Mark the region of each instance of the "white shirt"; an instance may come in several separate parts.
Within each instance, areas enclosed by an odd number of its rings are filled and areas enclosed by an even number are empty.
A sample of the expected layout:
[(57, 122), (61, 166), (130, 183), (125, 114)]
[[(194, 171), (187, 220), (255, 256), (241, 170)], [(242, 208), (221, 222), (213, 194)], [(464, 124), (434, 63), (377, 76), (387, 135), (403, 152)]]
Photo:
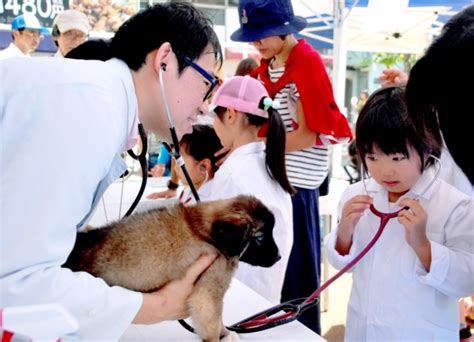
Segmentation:
[[(200, 201), (207, 201), (211, 200), (212, 196), (211, 192), (212, 190), (212, 179), (203, 183), (199, 189), (197, 191)], [(190, 187), (189, 186), (185, 186), (180, 194), (178, 199), (181, 204), (187, 205), (196, 204), (196, 201)]]
[(10, 59), (0, 62), (0, 88), (1, 160), (0, 190), (1, 208), (0, 307), (48, 303), (60, 303), (80, 322), (80, 339), (117, 339), (131, 323), (142, 303), (142, 294), (119, 287), (110, 287), (102, 280), (83, 272), (75, 273), (60, 267), (66, 260), (74, 244), (77, 229), (86, 223), (95, 205), (109, 184), (124, 172), (125, 166), (119, 154), (125, 149), (137, 112), (137, 103), (131, 72), (123, 62), (115, 59), (107, 62), (74, 60), (44, 57), (31, 59)]
[(30, 54), (24, 54), (12, 41), (9, 46), (5, 49), (1, 51), (0, 52), (0, 60), (2, 60), (13, 57), (31, 57)]
[(216, 173), (212, 182), (212, 190), (208, 200), (226, 199), (242, 194), (253, 195), (264, 203), (275, 216), (275, 224), (273, 235), (280, 252), (281, 258), (276, 264), (269, 268), (254, 266), (241, 262), (236, 273), (237, 278), (261, 295), (274, 303), (279, 303), (281, 298), (281, 291), (293, 241), (292, 205), (290, 195), (282, 189), (280, 185), (270, 177), (266, 169), (265, 158), (265, 145), (262, 141), (242, 146), (233, 151)]
[[(427, 235), (431, 244), (432, 262), (428, 273), (419, 261), (414, 251), (406, 241), (404, 228), (395, 218), (389, 221), (379, 240), (360, 262), (353, 267), (353, 283), (348, 308), (345, 341), (376, 341), (395, 340), (402, 341), (445, 340), (454, 341), (459, 340), (459, 319), (458, 298), (474, 294), (474, 210), (472, 199), (439, 178), (419, 200), (428, 215), (427, 226)], [(370, 242), (379, 226), (380, 219), (367, 210), (356, 225), (352, 246), (348, 255), (342, 256), (335, 250), (337, 229), (329, 234), (325, 240), (325, 249), (330, 263), (339, 270), (349, 262)], [(398, 205), (388, 202), (388, 192), (371, 179), (366, 182), (369, 195), (373, 198), (375, 208), (383, 212), (392, 212), (399, 209)], [(402, 197), (414, 198), (425, 190), (435, 174), (431, 170), (426, 170), (411, 190)], [(338, 210), (340, 218), (344, 203), (356, 195), (365, 194), (363, 184), (359, 182), (348, 187), (341, 198)]]

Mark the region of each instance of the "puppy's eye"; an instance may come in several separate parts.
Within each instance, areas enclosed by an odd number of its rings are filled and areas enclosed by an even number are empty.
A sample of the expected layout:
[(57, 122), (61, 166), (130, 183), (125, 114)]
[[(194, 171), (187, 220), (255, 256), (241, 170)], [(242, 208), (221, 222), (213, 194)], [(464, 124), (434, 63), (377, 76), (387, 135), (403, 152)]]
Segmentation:
[(253, 237), (253, 238), (255, 241), (257, 245), (258, 245), (262, 244), (264, 240), (264, 236), (263, 232), (259, 231), (261, 232), (257, 232)]

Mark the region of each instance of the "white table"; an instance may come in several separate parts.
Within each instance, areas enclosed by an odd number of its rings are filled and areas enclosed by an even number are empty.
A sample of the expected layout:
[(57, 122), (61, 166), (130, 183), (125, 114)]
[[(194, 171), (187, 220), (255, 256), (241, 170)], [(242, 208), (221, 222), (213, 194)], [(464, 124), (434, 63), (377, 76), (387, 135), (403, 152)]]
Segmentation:
[[(225, 297), (224, 304), (224, 324), (230, 325), (272, 306), (268, 301), (243, 284), (239, 280), (234, 279)], [(194, 341), (200, 341), (199, 337), (183, 328), (177, 321), (169, 321), (149, 326), (139, 325), (132, 325), (120, 339), (121, 342), (128, 341), (177, 341), (181, 342)], [(239, 335), (240, 339), (246, 341), (256, 340), (261, 341), (325, 341), (324, 339), (297, 321), (294, 321), (287, 324), (267, 330), (259, 332)], [(188, 323), (193, 324), (188, 319)]]
[[(120, 211), (122, 217), (134, 200), (140, 186), (140, 179), (127, 180), (122, 186), (122, 181), (117, 181), (109, 187), (89, 224), (93, 226), (99, 226), (118, 219)], [(272, 306), (272, 304), (239, 281), (234, 279), (224, 299), (224, 324), (230, 325)], [(119, 341), (200, 341), (198, 336), (185, 330), (176, 320), (153, 325), (131, 325)], [(296, 320), (284, 325), (260, 332), (239, 335), (241, 340), (276, 341), (326, 341)], [(137, 208), (137, 212), (155, 207), (176, 203), (176, 199), (156, 200), (148, 200), (144, 197), (149, 193), (161, 191), (166, 189), (166, 178), (151, 178), (146, 188), (144, 195)]]
[[(97, 207), (95, 212), (88, 224), (96, 227), (104, 225), (110, 222), (116, 221), (123, 217), (130, 207), (137, 195), (141, 184), (141, 178), (135, 177), (124, 182), (118, 180), (109, 186)], [(146, 199), (147, 195), (154, 192), (159, 192), (167, 189), (166, 183), (169, 177), (159, 177), (155, 178), (149, 178), (143, 195), (139, 203), (134, 212), (139, 212), (158, 207), (173, 205), (177, 202), (177, 198), (167, 199), (158, 199), (152, 200)]]

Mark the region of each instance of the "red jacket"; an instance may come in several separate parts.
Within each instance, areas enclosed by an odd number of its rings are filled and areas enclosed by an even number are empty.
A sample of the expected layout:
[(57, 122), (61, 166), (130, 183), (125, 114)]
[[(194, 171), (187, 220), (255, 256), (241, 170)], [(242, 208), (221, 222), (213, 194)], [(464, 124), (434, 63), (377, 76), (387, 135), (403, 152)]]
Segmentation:
[(339, 110), (334, 98), (330, 81), (327, 74), (324, 64), (318, 52), (309, 45), (305, 40), (301, 39), (298, 43), (291, 51), (285, 65), (285, 69), (284, 73), (277, 82), (273, 83), (268, 74), (268, 68), (270, 60), (261, 59), (259, 67), (252, 74), (253, 77), (259, 77), (263, 82), (272, 99), (286, 84), (294, 82), (299, 93), (304, 112), (306, 123), (309, 129), (317, 133), (331, 136), (337, 139), (352, 138), (352, 133), (346, 118)]

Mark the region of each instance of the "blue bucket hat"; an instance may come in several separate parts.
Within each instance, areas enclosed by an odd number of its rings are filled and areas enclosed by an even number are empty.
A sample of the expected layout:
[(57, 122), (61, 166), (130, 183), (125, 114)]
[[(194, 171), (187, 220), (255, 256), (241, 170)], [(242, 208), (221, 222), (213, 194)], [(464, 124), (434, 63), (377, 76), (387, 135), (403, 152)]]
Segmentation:
[(48, 35), (49, 33), (48, 29), (44, 27), (42, 27), (39, 21), (34, 15), (27, 13), (25, 13), (14, 18), (11, 24), (11, 29), (14, 30), (26, 29), (33, 30), (37, 30), (44, 34)]
[(302, 17), (294, 15), (291, 0), (240, 0), (239, 3), (240, 28), (233, 33), (230, 38), (234, 41), (247, 42), (253, 42), (268, 37), (285, 35), (298, 32), (306, 27), (307, 21)]

